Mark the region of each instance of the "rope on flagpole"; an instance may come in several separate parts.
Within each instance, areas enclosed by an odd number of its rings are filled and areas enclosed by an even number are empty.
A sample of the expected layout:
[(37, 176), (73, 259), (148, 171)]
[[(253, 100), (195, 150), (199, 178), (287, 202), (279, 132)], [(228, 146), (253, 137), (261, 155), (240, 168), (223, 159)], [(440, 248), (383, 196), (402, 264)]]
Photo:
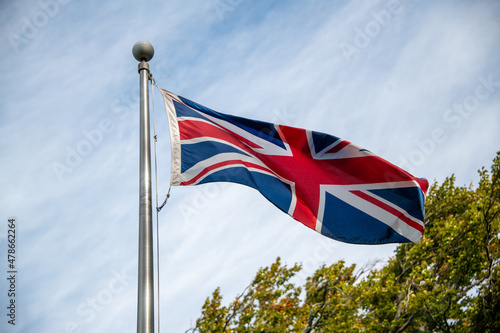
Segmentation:
[[(152, 92), (153, 98), (153, 104), (152, 102), (153, 110), (153, 122), (154, 136), (155, 142), (154, 140), (155, 167), (155, 178), (157, 178), (156, 163), (156, 142), (155, 121), (154, 97), (154, 88)], [(162, 208), (166, 205), (167, 202), (170, 197), (170, 192), (172, 185), (171, 183), (170, 185), (167, 194), (162, 204), (158, 207), (158, 192), (156, 192), (157, 202), (156, 206), (157, 212), (158, 213), (160, 212)], [(160, 88), (156, 83), (151, 74), (151, 76), (152, 84), (160, 90)]]
[(170, 185), (169, 188), (168, 192), (163, 203), (158, 207), (157, 205), (157, 212), (160, 212), (161, 210), (166, 204), (170, 196), (170, 192), (172, 185)]
[[(155, 187), (156, 195), (156, 254), (157, 262), (156, 264), (157, 268), (156, 272), (157, 288), (157, 332), (160, 333), (160, 291), (159, 268), (159, 257), (160, 253), (159, 248), (159, 220), (158, 197), (157, 157), (156, 146), (157, 140), (155, 118), (154, 95), (154, 87), (152, 87), (152, 98), (153, 120), (153, 127), (154, 149)], [(156, 85), (152, 75), (150, 72), (149, 78), (152, 84)], [(162, 208), (165, 204), (166, 200), (162, 205)], [(169, 196), (169, 194), (166, 195)]]
[[(158, 312), (157, 319), (157, 323), (158, 333), (160, 332), (160, 284), (159, 273), (160, 267), (159, 263), (160, 261), (159, 238), (159, 213), (166, 204), (170, 196), (170, 192), (172, 185), (170, 184), (166, 197), (161, 206), (158, 206), (158, 187), (157, 164), (157, 149), (156, 151), (157, 137), (156, 131), (155, 114), (154, 93), (154, 89), (152, 86), (152, 100), (153, 122), (153, 136), (154, 140), (153, 144), (154, 150), (154, 162), (155, 180), (156, 202), (156, 242), (157, 274), (156, 278), (157, 282), (157, 308)], [(159, 89), (159, 88), (154, 79), (151, 72), (149, 78), (151, 83)]]
[[(158, 187), (157, 164), (157, 149), (156, 151), (157, 137), (156, 131), (155, 114), (154, 93), (154, 89), (152, 86), (152, 99), (153, 121), (153, 136), (154, 140), (153, 144), (154, 150), (154, 162), (155, 180), (156, 202), (156, 236), (157, 270), (157, 274), (156, 278), (157, 282), (157, 306), (158, 312), (157, 321), (158, 333), (160, 332), (160, 290), (159, 267), (160, 267), (159, 262), (160, 253), (159, 248), (159, 213), (166, 204), (170, 197), (170, 193), (172, 185), (171, 182), (165, 198), (162, 204), (158, 207)], [(153, 85), (160, 89), (153, 77), (152, 73), (150, 73), (149, 78), (152, 84)]]

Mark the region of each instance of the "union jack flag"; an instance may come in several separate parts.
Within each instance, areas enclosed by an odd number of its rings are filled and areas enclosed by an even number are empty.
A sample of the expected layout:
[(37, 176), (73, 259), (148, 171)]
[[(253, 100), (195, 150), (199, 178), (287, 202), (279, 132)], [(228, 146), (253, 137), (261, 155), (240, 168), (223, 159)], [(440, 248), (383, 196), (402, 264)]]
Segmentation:
[(419, 242), (424, 232), (424, 201), (429, 183), (424, 179), (416, 178), (403, 170), (368, 151), (337, 137), (313, 131), (243, 118), (217, 112), (160, 88), (168, 113), (172, 151), (172, 185), (192, 185), (222, 181), (239, 183), (255, 188), (277, 207), (306, 226), (328, 237), (344, 242), (360, 244), (373, 244)]

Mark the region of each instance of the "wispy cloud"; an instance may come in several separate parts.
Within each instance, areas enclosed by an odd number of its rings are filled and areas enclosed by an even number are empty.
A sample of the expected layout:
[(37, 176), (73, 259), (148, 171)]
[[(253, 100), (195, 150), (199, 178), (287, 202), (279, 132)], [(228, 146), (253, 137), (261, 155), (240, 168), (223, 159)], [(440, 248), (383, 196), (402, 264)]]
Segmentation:
[[(177, 1), (165, 3), (152, 1), (111, 3), (48, 0), (44, 1), (20, 1), (0, 4), (0, 32), (3, 39), (0, 85), (1, 219), (14, 216), (19, 222), (19, 332), (49, 332), (129, 330), (135, 327), (138, 193), (138, 155), (137, 64), (130, 52), (136, 40), (147, 39), (153, 43), (156, 53), (149, 65), (159, 85), (217, 110), (251, 118), (282, 123), (337, 135), (371, 150), (396, 164), (406, 159), (416, 175), (441, 180), (455, 171), (459, 184), (477, 180), (476, 169), (489, 164), (500, 140), (497, 127), (499, 122), (500, 88), (494, 83), (487, 99), (475, 96), (482, 79), (500, 82), (497, 58), (499, 43), (498, 5), (492, 1), (423, 3), (404, 1), (287, 2), (257, 3), (252, 1), (186, 2)], [(172, 189), (170, 200), (160, 215), (162, 314), (162, 329), (184, 331), (197, 316), (205, 298), (219, 285), (228, 300), (245, 288), (258, 268), (272, 263), (279, 254), (287, 263), (303, 262), (307, 270), (341, 259), (360, 264), (374, 258), (388, 259), (396, 245), (373, 247), (349, 245), (325, 240), (279, 211), (256, 191), (234, 184)], [(159, 95), (156, 91), (155, 102), (158, 137), (159, 189), (161, 200), (168, 189), (170, 154), (167, 124)], [(24, 20), (39, 20), (38, 30), (16, 52), (9, 41), (9, 32), (20, 34)], [(60, 10), (41, 26), (43, 5), (57, 3)], [(447, 111), (476, 98), (478, 102), (465, 116)], [(52, 165), (57, 162), (72, 169), (59, 178)], [(0, 284), (0, 307), (4, 304), (5, 281)], [(357, 48), (351, 57), (344, 52), (347, 44)], [(228, 4), (221, 17), (213, 7)], [(5, 241), (0, 237), (0, 252), (5, 253)], [(126, 284), (117, 281), (119, 274), (126, 275)], [(77, 153), (72, 166), (66, 160)], [(8, 328), (6, 321), (0, 321), (0, 329)], [(369, 39), (360, 45), (363, 33)], [(461, 117), (452, 121), (445, 115)]]

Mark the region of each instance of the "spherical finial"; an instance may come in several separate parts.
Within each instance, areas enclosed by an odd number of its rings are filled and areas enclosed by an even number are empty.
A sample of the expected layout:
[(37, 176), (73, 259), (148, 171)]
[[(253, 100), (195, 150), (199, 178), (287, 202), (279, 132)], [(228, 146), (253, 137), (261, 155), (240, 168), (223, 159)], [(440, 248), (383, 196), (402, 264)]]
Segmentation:
[(146, 62), (152, 59), (154, 54), (154, 49), (151, 43), (143, 40), (142, 41), (138, 41), (133, 47), (133, 48), (132, 52), (135, 58), (139, 61), (145, 60)]

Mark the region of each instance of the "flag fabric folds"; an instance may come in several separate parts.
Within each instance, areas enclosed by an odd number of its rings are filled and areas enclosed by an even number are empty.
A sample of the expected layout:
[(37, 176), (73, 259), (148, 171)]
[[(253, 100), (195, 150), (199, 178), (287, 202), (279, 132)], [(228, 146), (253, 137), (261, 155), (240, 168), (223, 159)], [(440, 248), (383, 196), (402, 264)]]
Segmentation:
[(166, 106), (169, 122), (172, 151), (171, 185), (193, 185), (222, 181), (240, 183), (256, 189), (277, 207), (306, 226), (326, 236), (343, 242), (361, 244), (373, 244), (419, 242), (424, 232), (424, 201), (429, 183), (424, 179), (416, 178), (403, 170), (368, 151), (338, 137), (313, 131), (243, 118), (217, 112), (187, 99), (160, 88)]

